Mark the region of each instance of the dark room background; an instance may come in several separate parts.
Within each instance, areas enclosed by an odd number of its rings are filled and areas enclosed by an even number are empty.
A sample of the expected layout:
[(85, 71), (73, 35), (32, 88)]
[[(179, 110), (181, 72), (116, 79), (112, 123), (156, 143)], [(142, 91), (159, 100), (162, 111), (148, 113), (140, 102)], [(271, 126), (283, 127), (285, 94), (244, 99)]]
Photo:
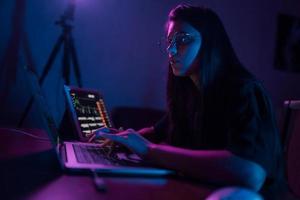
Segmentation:
[[(109, 110), (122, 106), (154, 108), (164, 110), (166, 105), (165, 98), (167, 63), (166, 56), (160, 52), (157, 42), (164, 33), (164, 27), (168, 12), (173, 7), (183, 1), (171, 0), (166, 1), (158, 0), (76, 0), (73, 35), (84, 87), (98, 89), (104, 96)], [(0, 122), (2, 126), (16, 126), (30, 98), (30, 90), (20, 68), (26, 66), (36, 69), (37, 73), (41, 74), (53, 47), (61, 32), (61, 28), (54, 23), (62, 14), (68, 5), (69, 0), (0, 0), (0, 87), (1, 91), (0, 108)], [(299, 18), (300, 2), (296, 0), (197, 0), (184, 2), (207, 6), (212, 8), (219, 14), (230, 37), (234, 48), (238, 56), (244, 65), (262, 81), (269, 92), (279, 117), (281, 108), (285, 99), (300, 99), (300, 74), (276, 69), (274, 65), (277, 36), (277, 16), (281, 13), (294, 16)], [(60, 51), (42, 87), (57, 124), (61, 120), (65, 107), (62, 89), (63, 84), (61, 59), (63, 55)], [(39, 115), (34, 105), (25, 121), (24, 126), (29, 127), (38, 127)], [(74, 74), (71, 70), (71, 84), (76, 85)]]

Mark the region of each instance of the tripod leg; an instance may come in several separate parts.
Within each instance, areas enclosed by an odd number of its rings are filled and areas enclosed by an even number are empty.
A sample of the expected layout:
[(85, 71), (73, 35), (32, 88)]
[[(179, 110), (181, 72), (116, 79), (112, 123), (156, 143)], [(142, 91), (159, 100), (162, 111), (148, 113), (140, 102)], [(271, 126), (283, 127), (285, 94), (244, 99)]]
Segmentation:
[(64, 41), (64, 35), (61, 35), (58, 39), (48, 59), (42, 74), (40, 78), (39, 77), (39, 82), (41, 86), (44, 80), (48, 74), (54, 61), (57, 54), (60, 48)]
[(66, 33), (65, 38), (64, 45), (64, 49), (62, 63), (63, 78), (64, 78), (66, 84), (70, 84), (70, 43), (69, 39), (70, 40), (68, 35)]
[(70, 35), (70, 39), (69, 43), (70, 41), (71, 58), (74, 66), (72, 67), (74, 67), (74, 71), (79, 88), (80, 87), (82, 87), (82, 82), (80, 68), (78, 63), (77, 54), (76, 50), (74, 46), (74, 41), (72, 35)]
[[(45, 78), (49, 72), (51, 68), (53, 61), (54, 61), (57, 54), (64, 40), (64, 36), (62, 34), (58, 39), (49, 57), (44, 69), (40, 78), (39, 79), (39, 83), (41, 86)], [(23, 124), (34, 102), (34, 94), (32, 94), (28, 103), (25, 108), (24, 112), (22, 114), (20, 119), (18, 123), (18, 127), (22, 127)]]
[(19, 129), (20, 128), (21, 128), (26, 118), (29, 113), (29, 111), (30, 111), (34, 101), (34, 96), (31, 96), (29, 101), (22, 115), (21, 116), (21, 117), (17, 125)]

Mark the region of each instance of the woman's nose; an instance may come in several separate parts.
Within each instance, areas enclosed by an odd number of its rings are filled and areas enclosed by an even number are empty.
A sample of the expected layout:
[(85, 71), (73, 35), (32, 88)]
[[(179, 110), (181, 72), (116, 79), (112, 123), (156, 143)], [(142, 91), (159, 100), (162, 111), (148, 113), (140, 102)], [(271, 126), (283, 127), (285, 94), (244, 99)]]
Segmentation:
[(170, 57), (176, 55), (177, 53), (177, 48), (175, 43), (170, 44), (167, 48), (167, 51)]

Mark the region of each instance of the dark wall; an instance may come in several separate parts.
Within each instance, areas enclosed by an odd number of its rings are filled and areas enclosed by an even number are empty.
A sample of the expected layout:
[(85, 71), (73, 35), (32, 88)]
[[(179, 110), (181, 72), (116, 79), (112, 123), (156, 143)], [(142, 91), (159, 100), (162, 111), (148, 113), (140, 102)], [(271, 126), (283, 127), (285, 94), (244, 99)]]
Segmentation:
[[(166, 58), (159, 50), (157, 42), (164, 32), (164, 25), (169, 9), (182, 1), (136, 0), (77, 0), (73, 32), (84, 86), (100, 90), (104, 95), (110, 109), (120, 106), (151, 107), (161, 109), (165, 108)], [(1, 83), (0, 88), (3, 94), (6, 85), (10, 86), (7, 93), (1, 100), (1, 118), (3, 124), (15, 124), (19, 120), (18, 116), (22, 113), (30, 95), (22, 74), (13, 70), (25, 65), (33, 66), (40, 75), (52, 49), (62, 29), (54, 24), (67, 6), (68, 0), (14, 0), (0, 1), (0, 43)], [(279, 11), (296, 15), (300, 5), (299, 1), (250, 0), (246, 1), (232, 0), (223, 1), (215, 0), (197, 0), (188, 2), (200, 4), (213, 8), (221, 17), (235, 49), (242, 63), (260, 79), (262, 80), (269, 91), (276, 108), (280, 108), (283, 100), (289, 98), (300, 99), (300, 75), (275, 70), (273, 66), (276, 37), (276, 18)], [(58, 56), (53, 66), (43, 85), (43, 89), (55, 118), (59, 122), (64, 109), (64, 103), (62, 90), (63, 78), (62, 80), (61, 51)], [(39, 118), (37, 112), (33, 109), (26, 123), (29, 124)], [(73, 71), (71, 84), (76, 84)], [(16, 58), (7, 56), (8, 52), (17, 56)], [(12, 41), (17, 41), (20, 37), (19, 46)], [(13, 58), (18, 62), (13, 62), (8, 58)], [(9, 48), (14, 44), (17, 48)], [(4, 78), (9, 76), (9, 81)], [(21, 34), (15, 34), (18, 30)], [(11, 78), (16, 74), (16, 78)]]

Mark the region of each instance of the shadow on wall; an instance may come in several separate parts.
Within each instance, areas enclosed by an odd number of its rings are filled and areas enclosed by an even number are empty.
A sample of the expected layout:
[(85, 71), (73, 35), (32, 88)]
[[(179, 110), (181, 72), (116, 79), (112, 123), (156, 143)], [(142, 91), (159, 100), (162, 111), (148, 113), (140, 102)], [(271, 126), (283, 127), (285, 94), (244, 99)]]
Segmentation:
[(296, 72), (300, 73), (300, 18), (299, 18), (292, 16), (283, 14), (279, 14), (278, 17), (277, 38), (277, 42), (275, 60), (275, 68), (281, 70), (291, 72)]

